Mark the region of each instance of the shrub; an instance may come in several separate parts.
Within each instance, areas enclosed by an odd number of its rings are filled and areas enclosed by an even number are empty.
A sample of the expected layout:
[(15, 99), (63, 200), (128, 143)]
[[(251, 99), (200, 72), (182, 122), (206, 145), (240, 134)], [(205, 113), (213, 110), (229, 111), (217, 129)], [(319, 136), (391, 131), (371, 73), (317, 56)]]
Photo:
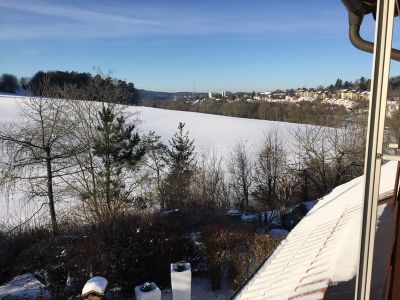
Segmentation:
[(274, 238), (263, 234), (243, 235), (243, 233), (238, 233), (235, 239), (236, 244), (232, 246), (230, 253), (227, 260), (228, 277), (228, 281), (232, 289), (238, 289), (244, 282), (257, 268), (261, 264), (270, 256), (277, 246), (277, 240)]
[(213, 290), (220, 288), (222, 280), (226, 275), (229, 284), (231, 288), (236, 289), (245, 281), (268, 256), (272, 254), (277, 245), (277, 240), (269, 236), (262, 234), (255, 234), (251, 231), (243, 229), (231, 227), (223, 227), (220, 225), (212, 225), (204, 229), (203, 233), (204, 247), (204, 253), (208, 270), (209, 277)]
[(193, 243), (188, 237), (189, 226), (183, 218), (164, 218), (153, 215), (139, 216), (120, 216), (112, 220), (89, 226), (71, 227), (67, 229), (57, 237), (52, 237), (48, 232), (37, 229), (24, 232), (9, 238), (6, 242), (1, 238), (0, 249), (2, 255), (0, 262), (2, 281), (6, 281), (19, 274), (27, 272), (35, 272), (45, 284), (55, 299), (64, 299), (79, 294), (86, 280), (92, 276), (99, 275), (105, 276), (110, 283), (110, 287), (117, 286), (121, 287), (123, 292), (131, 292), (133, 286), (146, 281), (156, 281), (160, 287), (166, 287), (170, 285), (170, 279), (169, 275), (170, 263), (183, 260), (190, 261), (193, 255)]
[[(0, 275), (2, 282), (6, 281), (19, 274), (29, 272), (34, 273), (46, 286), (54, 299), (66, 299), (79, 295), (84, 284), (90, 277), (98, 275), (106, 277), (109, 283), (109, 288), (120, 287), (123, 293), (131, 293), (134, 286), (147, 281), (155, 281), (160, 288), (170, 287), (170, 264), (179, 261), (191, 262), (193, 271), (200, 269), (206, 264), (213, 289), (220, 289), (222, 278), (226, 277), (234, 289), (271, 253), (276, 244), (275, 240), (263, 235), (254, 235), (254, 225), (241, 223), (215, 212), (208, 214), (184, 214), (167, 216), (147, 215), (138, 216), (132, 215), (122, 215), (110, 220), (91, 225), (74, 225), (63, 224), (59, 236), (53, 237), (49, 231), (42, 228), (37, 228), (21, 230), (11, 235), (0, 234)], [(194, 245), (192, 232), (194, 228), (202, 233), (199, 240), (201, 247)]]
[(227, 245), (228, 237), (229, 233), (222, 228), (215, 225), (211, 225), (203, 230), (203, 240), (204, 254), (205, 260), (208, 270), (208, 275), (211, 282), (211, 286), (213, 290), (221, 289), (221, 284), (224, 273), (224, 262), (225, 262), (228, 250)]
[(10, 233), (5, 233), (0, 231), (0, 283), (2, 283), (27, 270), (26, 269), (18, 266), (14, 263), (22, 252), (29, 248), (34, 244), (39, 241), (44, 240), (50, 237), (50, 233), (48, 230), (41, 227), (34, 228), (29, 228), (25, 229), (21, 228)]

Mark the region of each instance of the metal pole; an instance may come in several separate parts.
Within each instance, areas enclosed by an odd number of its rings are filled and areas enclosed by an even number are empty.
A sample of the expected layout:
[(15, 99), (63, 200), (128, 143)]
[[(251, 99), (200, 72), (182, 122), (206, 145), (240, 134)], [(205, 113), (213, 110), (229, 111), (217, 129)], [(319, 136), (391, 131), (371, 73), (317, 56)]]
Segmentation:
[(368, 127), (365, 164), (365, 182), (362, 223), (361, 232), (360, 255), (357, 278), (355, 299), (358, 300), (370, 299), (370, 293), (375, 236), (377, 207), (379, 192), (379, 188), (382, 158), (383, 136), (386, 107), (388, 82), (389, 78), (394, 12), (395, 0), (378, 0), (376, 22), (372, 77)]

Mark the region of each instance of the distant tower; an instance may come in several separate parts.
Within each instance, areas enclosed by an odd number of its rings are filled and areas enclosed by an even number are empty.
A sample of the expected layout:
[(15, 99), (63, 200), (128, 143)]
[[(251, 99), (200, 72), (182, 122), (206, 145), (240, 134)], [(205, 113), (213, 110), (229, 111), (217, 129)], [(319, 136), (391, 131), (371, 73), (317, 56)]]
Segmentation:
[(196, 82), (194, 82), (193, 85), (192, 99), (195, 99), (196, 91), (195, 90)]
[(208, 94), (208, 98), (213, 99), (215, 95), (214, 94), (213, 92), (209, 92)]
[(231, 96), (231, 92), (227, 91), (222, 91), (222, 97), (224, 98), (229, 96), (230, 94)]

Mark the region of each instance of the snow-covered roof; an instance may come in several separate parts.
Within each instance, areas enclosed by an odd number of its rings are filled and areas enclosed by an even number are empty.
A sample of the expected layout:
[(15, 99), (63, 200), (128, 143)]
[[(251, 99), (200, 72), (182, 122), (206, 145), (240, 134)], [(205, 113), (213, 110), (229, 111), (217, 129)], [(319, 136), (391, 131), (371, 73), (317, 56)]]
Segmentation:
[[(330, 284), (351, 280), (356, 274), (359, 256), (358, 252), (361, 220), (363, 185), (364, 177), (362, 176), (336, 188), (329, 194), (319, 201), (303, 220), (292, 230), (288, 236), (237, 295), (234, 300), (266, 299), (270, 300), (277, 299), (323, 299), (325, 292)], [(382, 167), (380, 194), (384, 194), (393, 191), (397, 162), (390, 162)], [(382, 214), (385, 204), (378, 207), (378, 220)]]

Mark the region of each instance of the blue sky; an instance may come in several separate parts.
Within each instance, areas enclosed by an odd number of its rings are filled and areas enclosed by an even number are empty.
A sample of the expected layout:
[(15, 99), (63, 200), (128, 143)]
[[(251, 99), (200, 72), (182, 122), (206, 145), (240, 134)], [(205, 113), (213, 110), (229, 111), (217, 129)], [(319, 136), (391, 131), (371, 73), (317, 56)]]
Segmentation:
[[(353, 80), (362, 76), (370, 77), (372, 56), (357, 50), (351, 46), (347, 36), (347, 14), (340, 0), (325, 1), (317, 0), (287, 1), (257, 0), (248, 1), (230, 0), (212, 0), (193, 1), (163, 0), (130, 1), (80, 0), (0, 0), (0, 73), (11, 73), (21, 76), (30, 76), (39, 70), (74, 70), (94, 73), (93, 67), (100, 67), (104, 72), (112, 71), (112, 76), (134, 82), (137, 88), (166, 91), (191, 91), (194, 84), (196, 91), (260, 91), (279, 88), (311, 87), (330, 84), (339, 77), (346, 80)], [(368, 17), (363, 32), (364, 37), (373, 39), (373, 19)]]

